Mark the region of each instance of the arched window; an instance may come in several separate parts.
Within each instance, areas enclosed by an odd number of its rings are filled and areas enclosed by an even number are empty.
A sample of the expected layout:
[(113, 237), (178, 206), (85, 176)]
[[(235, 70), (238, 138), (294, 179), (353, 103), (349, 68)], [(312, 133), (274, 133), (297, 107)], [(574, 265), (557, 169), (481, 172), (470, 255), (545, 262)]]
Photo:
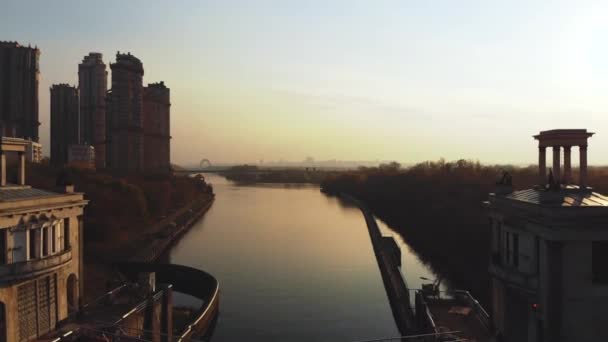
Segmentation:
[(7, 342), (8, 340), (6, 335), (7, 333), (6, 324), (7, 326), (6, 319), (6, 313), (5, 304), (2, 302), (0, 302), (0, 342)]

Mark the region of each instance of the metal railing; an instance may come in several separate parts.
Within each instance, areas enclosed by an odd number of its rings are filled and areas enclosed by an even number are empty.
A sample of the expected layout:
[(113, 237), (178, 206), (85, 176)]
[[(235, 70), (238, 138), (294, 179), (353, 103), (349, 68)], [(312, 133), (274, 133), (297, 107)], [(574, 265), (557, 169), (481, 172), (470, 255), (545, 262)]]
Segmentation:
[[(405, 341), (409, 342), (424, 341), (433, 341), (439, 338), (448, 336), (452, 335), (457, 335), (463, 333), (460, 331), (449, 331), (447, 332), (442, 332), (422, 334), (408, 335), (403, 336), (382, 338), (378, 339), (362, 340), (354, 341), (357, 342), (372, 342)], [(456, 339), (447, 340), (447, 341), (454, 342), (463, 341), (467, 341), (466, 339), (458, 338)]]
[(478, 319), (484, 326), (488, 331), (493, 331), (493, 325), (490, 316), (487, 312), (475, 298), (471, 295), (469, 291), (461, 290), (455, 290), (451, 292), (453, 292), (455, 296), (464, 301), (469, 307), (473, 309)]

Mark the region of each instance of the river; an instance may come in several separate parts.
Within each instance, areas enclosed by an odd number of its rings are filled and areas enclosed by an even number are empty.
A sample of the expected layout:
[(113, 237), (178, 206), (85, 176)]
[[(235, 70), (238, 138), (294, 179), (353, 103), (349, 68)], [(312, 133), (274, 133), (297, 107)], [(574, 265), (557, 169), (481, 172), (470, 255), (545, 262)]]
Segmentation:
[[(187, 265), (207, 271), (216, 277), (220, 284), (220, 313), (211, 341), (352, 341), (399, 336), (382, 282), (363, 215), (358, 208), (345, 205), (337, 199), (323, 195), (316, 186), (276, 184), (254, 185), (237, 185), (219, 176), (210, 174), (204, 177), (215, 186), (216, 200), (203, 219), (196, 223), (172, 249), (168, 255), (172, 263)], [(420, 288), (420, 277), (434, 278), (432, 272), (423, 264), (396, 233), (379, 220), (382, 233), (394, 235), (402, 250), (402, 269), (410, 288)], [(193, 300), (184, 296), (177, 296), (176, 305), (194, 305)]]

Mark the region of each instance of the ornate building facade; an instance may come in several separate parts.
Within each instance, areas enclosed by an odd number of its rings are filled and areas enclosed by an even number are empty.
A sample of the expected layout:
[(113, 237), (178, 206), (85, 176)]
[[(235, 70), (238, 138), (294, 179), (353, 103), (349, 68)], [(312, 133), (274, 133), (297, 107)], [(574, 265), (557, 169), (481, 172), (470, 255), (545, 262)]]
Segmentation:
[(68, 149), (70, 145), (79, 143), (79, 122), (78, 118), (79, 114), (79, 93), (77, 88), (66, 84), (55, 84), (50, 89), (50, 97), (51, 141), (51, 162), (55, 165), (64, 165), (68, 160)]
[(162, 173), (171, 171), (170, 158), (170, 90), (163, 82), (149, 84), (144, 89), (144, 167), (147, 172), (160, 172)]
[(0, 135), (30, 139), (37, 142), (39, 138), (38, 132), (39, 124), (39, 107), (38, 96), (39, 74), (39, 63), (40, 49), (22, 46), (16, 42), (0, 42)]
[[(594, 134), (583, 129), (560, 129), (542, 132), (534, 137), (539, 141), (539, 185), (531, 189), (514, 191), (509, 177), (498, 185), (496, 193), (490, 194), (487, 206), (491, 230), (491, 249), (492, 255), (490, 269), (494, 325), (507, 342), (578, 341), (608, 341), (608, 331), (604, 328), (608, 311), (608, 202), (608, 197), (593, 191), (587, 184), (587, 139)], [(573, 147), (579, 151), (579, 168), (578, 177), (574, 177), (571, 164), (571, 152)], [(547, 175), (546, 148), (552, 148), (552, 169)]]
[[(30, 341), (55, 329), (58, 322), (65, 319), (79, 308), (83, 294), (83, 272), (82, 251), (83, 209), (87, 203), (82, 193), (73, 192), (73, 186), (65, 185), (59, 192), (54, 192), (31, 188), (25, 184), (25, 157), (27, 141), (21, 139), (2, 137), (0, 145), (0, 341)], [(18, 176), (16, 184), (12, 184), (7, 181), (7, 167), (6, 162), (8, 154), (18, 154)]]
[(106, 164), (106, 109), (107, 75), (108, 75), (102, 54), (92, 52), (84, 57), (78, 68), (80, 103), (80, 138), (78, 142), (80, 144), (92, 145), (95, 150), (95, 163), (97, 168), (104, 168)]

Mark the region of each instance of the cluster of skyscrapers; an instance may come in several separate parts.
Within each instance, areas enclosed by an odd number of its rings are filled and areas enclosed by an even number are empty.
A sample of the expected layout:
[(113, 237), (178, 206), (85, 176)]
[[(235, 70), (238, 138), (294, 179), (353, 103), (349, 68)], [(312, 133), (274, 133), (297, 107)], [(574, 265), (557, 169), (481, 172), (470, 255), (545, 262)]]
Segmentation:
[[(170, 172), (170, 89), (162, 82), (142, 86), (144, 71), (142, 61), (130, 54), (117, 52), (115, 63), (109, 63), (112, 73), (111, 86), (108, 90), (108, 72), (101, 53), (88, 53), (78, 67), (78, 87), (65, 84), (55, 84), (50, 88), (51, 140), (51, 162), (57, 166), (77, 162), (99, 169), (106, 169), (122, 173), (157, 172)], [(16, 42), (0, 42), (0, 135), (21, 138), (31, 141), (31, 145), (39, 148), (39, 107), (38, 96), (40, 51), (37, 47), (23, 46)], [(35, 155), (41, 154), (38, 150), (30, 154)]]
[(84, 58), (78, 69), (79, 81), (78, 88), (63, 84), (54, 85), (51, 89), (51, 159), (53, 163), (62, 164), (70, 161), (70, 154), (79, 151), (87, 151), (87, 147), (93, 147), (94, 153), (95, 167), (111, 169), (122, 173), (155, 172), (168, 172), (170, 168), (170, 90), (161, 82), (143, 86), (144, 69), (140, 60), (129, 53), (125, 54), (118, 52), (116, 56), (116, 62), (110, 64), (112, 75), (111, 90), (107, 89), (107, 69), (100, 53), (91, 53)]

